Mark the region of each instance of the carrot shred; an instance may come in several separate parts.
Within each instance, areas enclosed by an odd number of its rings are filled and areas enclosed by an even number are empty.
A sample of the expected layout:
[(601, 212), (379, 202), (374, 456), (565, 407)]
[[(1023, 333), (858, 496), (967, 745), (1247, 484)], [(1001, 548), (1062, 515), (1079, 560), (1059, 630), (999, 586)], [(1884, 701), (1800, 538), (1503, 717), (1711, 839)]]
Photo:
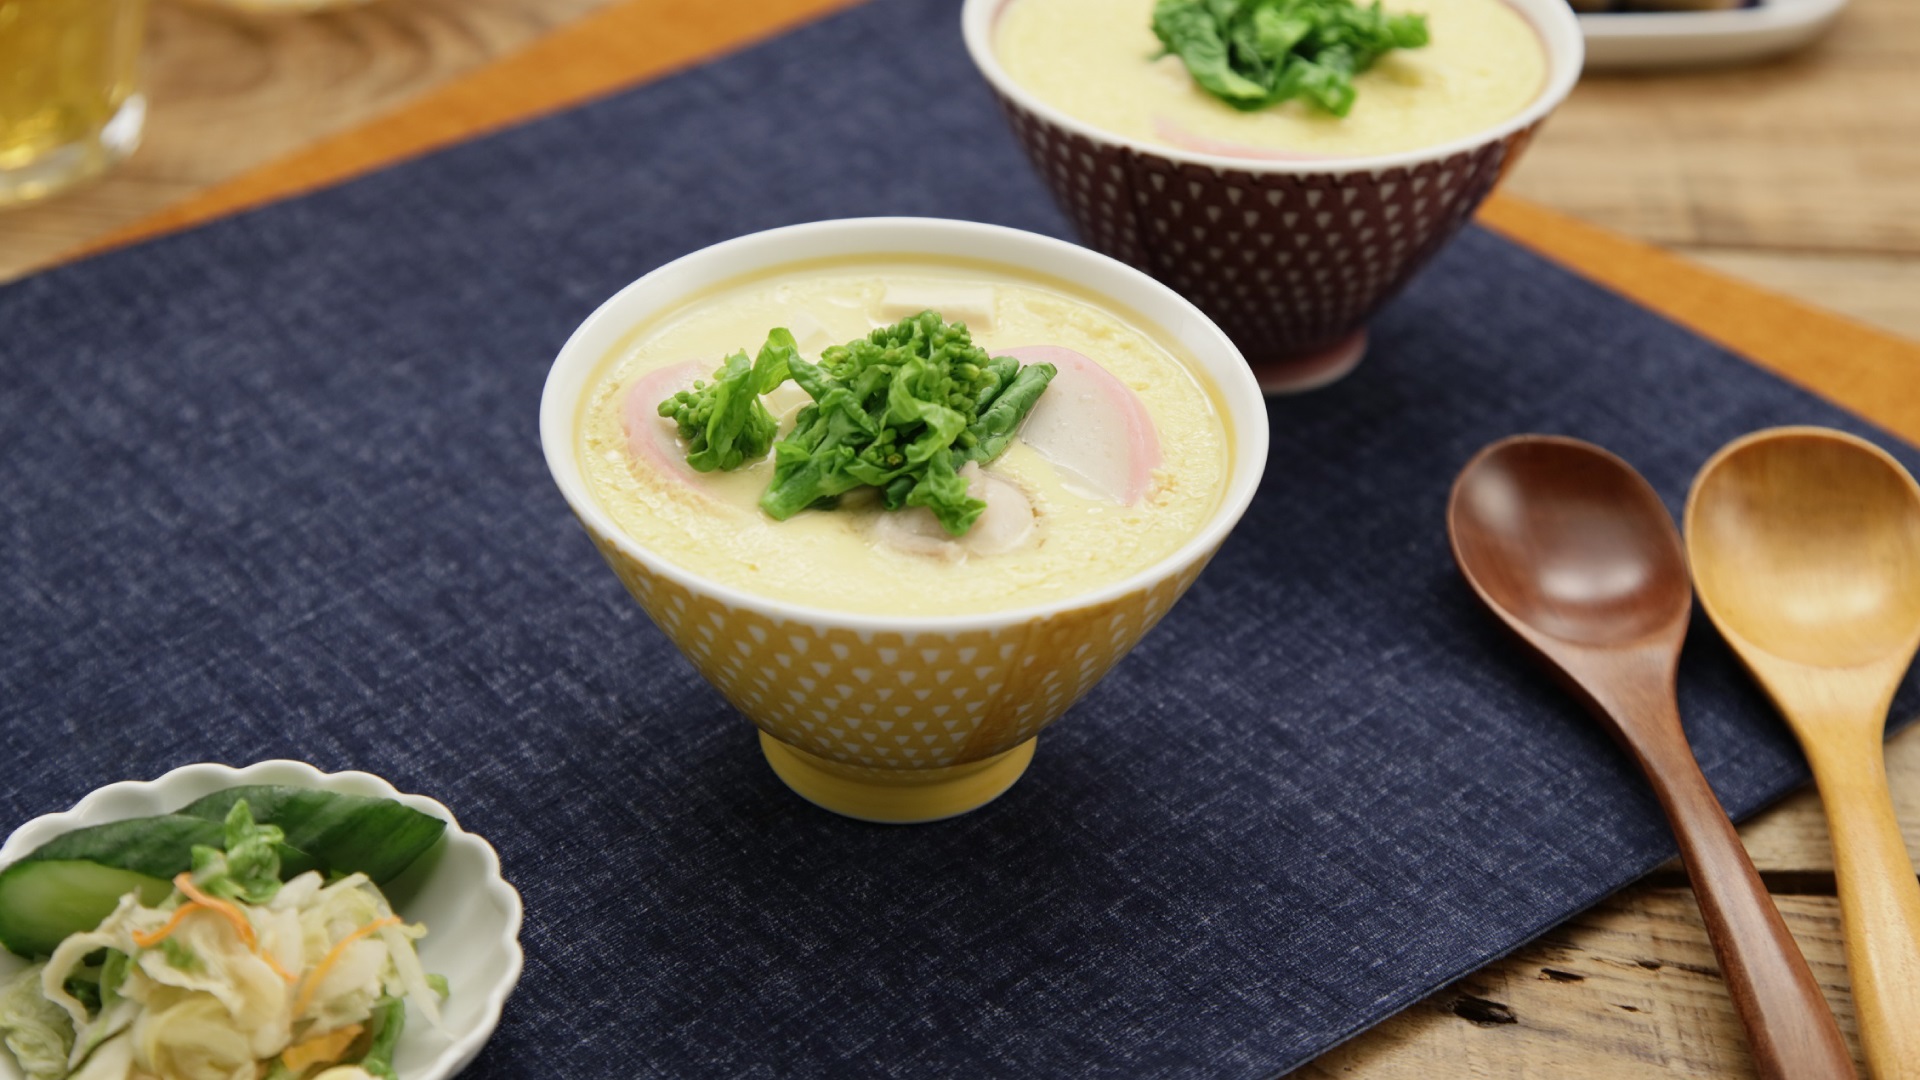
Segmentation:
[(279, 976), (288, 983), (297, 982), (298, 976), (286, 970), (271, 954), (261, 950), (256, 950), (256, 954)]
[(250, 922), (242, 912), (229, 902), (207, 895), (194, 885), (190, 872), (183, 872), (174, 879), (173, 883), (189, 900), (221, 915), (233, 926), (241, 941), (251, 949), (257, 950), (257, 937)]
[(186, 916), (198, 910), (202, 910), (203, 906), (195, 902), (190, 902), (175, 909), (169, 921), (157, 930), (149, 932), (135, 932), (130, 935), (135, 944), (142, 948), (151, 948), (170, 936), (184, 920)]
[(190, 872), (183, 872), (174, 879), (173, 884), (190, 901), (177, 908), (168, 922), (159, 929), (150, 933), (132, 933), (132, 941), (141, 948), (151, 948), (175, 932), (188, 914), (203, 910), (221, 915), (235, 930), (242, 943), (285, 981), (294, 982), (298, 977), (283, 968), (274, 957), (262, 951), (255, 931), (243, 912), (229, 902), (210, 896), (198, 889), (192, 881)]
[(396, 915), (390, 915), (361, 926), (336, 943), (322, 960), (306, 974), (293, 1010), (293, 1016), (297, 1018), (305, 1014), (320, 982), (342, 956), (349, 945), (372, 934), (385, 927), (402, 924), (402, 920)]
[(289, 1047), (281, 1053), (280, 1060), (286, 1068), (296, 1074), (301, 1073), (314, 1064), (333, 1064), (346, 1051), (363, 1030), (363, 1025), (355, 1024), (312, 1037)]

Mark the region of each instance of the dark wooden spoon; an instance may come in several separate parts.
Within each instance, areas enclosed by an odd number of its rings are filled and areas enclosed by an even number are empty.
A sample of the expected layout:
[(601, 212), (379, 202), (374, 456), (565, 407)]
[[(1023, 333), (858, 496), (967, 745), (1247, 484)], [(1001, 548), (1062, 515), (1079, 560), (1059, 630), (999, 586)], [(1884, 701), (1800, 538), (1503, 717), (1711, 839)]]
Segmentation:
[(1692, 604), (1688, 567), (1674, 522), (1650, 485), (1624, 461), (1592, 444), (1560, 437), (1521, 436), (1494, 443), (1472, 459), (1455, 483), (1447, 515), (1456, 562), (1480, 597), (1598, 718), (1644, 771), (1671, 824), (1759, 1075), (1782, 1080), (1856, 1076), (1846, 1044), (1800, 951), (1760, 881), (1731, 823), (1698, 766), (1680, 724), (1674, 681)]

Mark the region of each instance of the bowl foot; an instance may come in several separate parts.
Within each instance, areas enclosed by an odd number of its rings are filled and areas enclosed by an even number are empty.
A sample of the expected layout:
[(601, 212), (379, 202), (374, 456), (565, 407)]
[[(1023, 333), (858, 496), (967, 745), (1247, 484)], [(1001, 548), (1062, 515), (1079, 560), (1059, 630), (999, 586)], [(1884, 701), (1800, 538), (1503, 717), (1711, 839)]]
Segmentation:
[(1304, 355), (1274, 360), (1250, 361), (1250, 366), (1262, 390), (1268, 394), (1294, 394), (1320, 388), (1335, 382), (1352, 371), (1364, 356), (1368, 341), (1367, 333), (1363, 328), (1325, 348)]
[(793, 791), (821, 808), (859, 820), (890, 824), (925, 823), (953, 817), (975, 809), (997, 798), (1024, 774), (1033, 756), (1037, 736), (991, 758), (941, 769), (897, 770), (899, 776), (876, 776), (886, 770), (851, 768), (805, 753), (761, 731), (761, 748), (775, 774)]

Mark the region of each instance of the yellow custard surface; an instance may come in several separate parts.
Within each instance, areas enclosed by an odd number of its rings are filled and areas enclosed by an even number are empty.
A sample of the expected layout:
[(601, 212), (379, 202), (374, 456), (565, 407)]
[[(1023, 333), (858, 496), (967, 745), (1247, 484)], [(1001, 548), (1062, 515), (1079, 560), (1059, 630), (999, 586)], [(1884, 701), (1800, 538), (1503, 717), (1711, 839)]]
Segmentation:
[(1144, 143), (1216, 155), (1261, 158), (1336, 158), (1377, 156), (1442, 144), (1489, 129), (1519, 114), (1537, 98), (1546, 83), (1548, 58), (1533, 25), (1503, 0), (1386, 0), (1387, 11), (1425, 14), (1431, 41), (1422, 48), (1392, 50), (1353, 80), (1358, 97), (1347, 117), (1335, 117), (1296, 99), (1250, 113), (1236, 110), (1199, 88), (1177, 56), (1159, 57), (1162, 47), (1150, 28), (1154, 0), (1010, 0), (998, 15), (993, 38), (998, 61), (1013, 81), (1045, 103), (1093, 127)]
[[(1215, 390), (1140, 323), (1060, 283), (1003, 266), (906, 258), (802, 263), (727, 284), (638, 326), (601, 364), (578, 414), (576, 449), (592, 498), (640, 547), (702, 577), (776, 600), (843, 612), (913, 616), (981, 613), (1048, 603), (1122, 580), (1172, 553), (1208, 521), (1222, 499), (1229, 467), (1229, 439)], [(630, 449), (621, 411), (629, 388), (651, 372), (698, 359), (715, 368), (732, 351), (756, 354), (771, 327), (789, 327), (807, 359), (889, 323), (888, 289), (937, 299), (949, 290), (992, 299), (991, 326), (965, 318), (975, 342), (991, 352), (1031, 345), (1063, 346), (1091, 358), (1131, 388), (1143, 404), (1159, 438), (1160, 462), (1144, 495), (1130, 507), (1086, 490), (1018, 439), (986, 472), (1019, 487), (1033, 506), (1036, 527), (1028, 541), (1012, 551), (953, 559), (897, 550), (876, 540), (877, 502), (852, 509), (809, 510), (777, 522), (756, 505), (771, 476), (772, 458), (734, 471), (675, 477)], [(785, 437), (805, 396), (789, 381), (767, 399)]]

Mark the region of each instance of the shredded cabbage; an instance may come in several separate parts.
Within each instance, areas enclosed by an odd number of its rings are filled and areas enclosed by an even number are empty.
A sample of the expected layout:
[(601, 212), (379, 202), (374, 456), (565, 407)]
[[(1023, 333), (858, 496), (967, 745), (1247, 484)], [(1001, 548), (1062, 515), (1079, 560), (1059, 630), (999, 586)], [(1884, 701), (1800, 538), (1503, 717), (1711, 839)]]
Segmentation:
[(102, 1044), (72, 1076), (69, 1080), (127, 1080), (133, 1073), (133, 1042), (130, 1034), (122, 1034)]
[[(176, 879), (176, 890), (156, 907), (146, 907), (130, 892), (95, 930), (67, 937), (44, 965), (30, 969), (0, 992), (0, 1032), (31, 1080), (395, 1080), (391, 1059), (409, 1001), (439, 1029), (438, 999), (413, 947), (427, 928), (401, 923), (376, 885), (360, 873), (327, 884), (316, 871), (278, 881), (277, 828), (255, 825), (242, 800), (227, 819), (228, 851), (196, 848), (193, 871)], [(93, 969), (85, 961), (104, 952), (105, 962)]]
[(0, 991), (0, 1033), (4, 1033), (4, 1041), (19, 1062), (28, 1080), (57, 1080), (67, 1075), (67, 1058), (74, 1040), (74, 1031), (68, 1014), (39, 993), (42, 964), (23, 970)]

